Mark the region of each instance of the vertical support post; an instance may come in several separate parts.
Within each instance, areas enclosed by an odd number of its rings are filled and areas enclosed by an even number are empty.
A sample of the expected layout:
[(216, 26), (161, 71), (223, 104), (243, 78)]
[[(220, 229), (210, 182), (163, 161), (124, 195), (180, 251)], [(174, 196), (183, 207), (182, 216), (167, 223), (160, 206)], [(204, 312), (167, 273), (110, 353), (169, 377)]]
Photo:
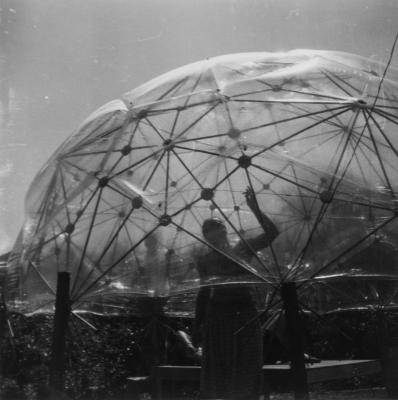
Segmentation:
[(157, 366), (165, 362), (165, 342), (166, 338), (165, 329), (166, 329), (163, 325), (164, 313), (163, 309), (164, 301), (162, 298), (151, 298), (152, 304), (151, 331), (151, 345), (152, 349), (151, 360), (151, 367)]
[(291, 363), (291, 376), (294, 394), (296, 400), (309, 400), (309, 394), (305, 364), (304, 354), (302, 321), (299, 314), (299, 310), (296, 286), (295, 282), (284, 282), (281, 287), (281, 295), (283, 302), (286, 318), (286, 327), (288, 338), (289, 350), (289, 356)]
[(70, 272), (58, 272), (55, 308), (52, 343), (52, 351), (50, 375), (50, 383), (53, 388), (60, 391), (64, 390), (65, 358), (66, 338), (66, 334), (71, 308), (69, 293), (70, 287)]

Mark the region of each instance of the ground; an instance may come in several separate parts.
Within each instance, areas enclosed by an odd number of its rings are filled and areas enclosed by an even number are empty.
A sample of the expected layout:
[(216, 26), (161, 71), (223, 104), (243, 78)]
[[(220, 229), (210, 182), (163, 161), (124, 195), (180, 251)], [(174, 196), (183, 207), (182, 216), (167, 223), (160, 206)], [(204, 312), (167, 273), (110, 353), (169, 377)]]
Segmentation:
[[(148, 374), (147, 352), (149, 319), (145, 317), (119, 316), (102, 316), (90, 314), (84, 317), (97, 329), (90, 328), (76, 318), (72, 318), (67, 342), (66, 393), (71, 400), (126, 400), (126, 377), (131, 376), (140, 376)], [(3, 400), (52, 400), (47, 388), (50, 357), (51, 353), (52, 315), (38, 315), (27, 317), (17, 314), (10, 314), (10, 321), (13, 328), (13, 336), (6, 334), (2, 345), (2, 378), (0, 386), (0, 395)], [(324, 359), (378, 358), (377, 324), (371, 313), (355, 313), (348, 315), (332, 315), (320, 322), (316, 319), (307, 321), (307, 352)], [(311, 386), (311, 400), (324, 400), (328, 399), (351, 400), (386, 399), (387, 395), (383, 387), (381, 376), (371, 376), (315, 386)], [(189, 318), (166, 318), (162, 321), (168, 329), (184, 329), (189, 332), (191, 323)], [(178, 400), (191, 400), (197, 398), (197, 388), (187, 385), (178, 391)], [(294, 398), (288, 394), (275, 392), (272, 396), (272, 400), (289, 400)], [(396, 322), (397, 318), (394, 314), (392, 319)]]

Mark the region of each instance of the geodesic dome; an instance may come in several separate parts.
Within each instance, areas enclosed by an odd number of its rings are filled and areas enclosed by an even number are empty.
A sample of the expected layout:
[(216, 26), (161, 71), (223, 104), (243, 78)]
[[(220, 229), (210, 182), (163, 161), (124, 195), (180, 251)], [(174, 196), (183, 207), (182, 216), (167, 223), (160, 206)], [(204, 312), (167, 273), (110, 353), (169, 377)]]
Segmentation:
[[(345, 53), (322, 51), (297, 50), (284, 53), (243, 53), (212, 58), (177, 69), (152, 80), (95, 111), (56, 152), (34, 179), (26, 197), (26, 219), (9, 264), (8, 298), (11, 305), (25, 311), (43, 310), (53, 305), (57, 271), (71, 272), (71, 298), (75, 308), (91, 310), (107, 304), (117, 307), (127, 298), (139, 296), (166, 297), (198, 288), (202, 284), (256, 284), (266, 288), (276, 288), (285, 280), (319, 283), (321, 278), (338, 274), (369, 273), (373, 276), (387, 276), (396, 284), (395, 246), (398, 235), (397, 217), (398, 95), (398, 72), (390, 68), (383, 77), (383, 69), (374, 61)], [(196, 268), (197, 257), (211, 250), (201, 231), (203, 221), (212, 217), (221, 218), (227, 228), (231, 249), (212, 249), (235, 261), (246, 272), (214, 277), (208, 282), (200, 282)], [(261, 227), (246, 204), (244, 194), (247, 187), (253, 188), (259, 206), (277, 226), (279, 234), (274, 242), (260, 252), (250, 248), (249, 239), (261, 234)], [(351, 261), (379, 241), (393, 247), (393, 255), (389, 263), (373, 263), (369, 272)], [(247, 244), (252, 260), (242, 260), (233, 250), (237, 242)], [(395, 303), (394, 295), (387, 301)]]

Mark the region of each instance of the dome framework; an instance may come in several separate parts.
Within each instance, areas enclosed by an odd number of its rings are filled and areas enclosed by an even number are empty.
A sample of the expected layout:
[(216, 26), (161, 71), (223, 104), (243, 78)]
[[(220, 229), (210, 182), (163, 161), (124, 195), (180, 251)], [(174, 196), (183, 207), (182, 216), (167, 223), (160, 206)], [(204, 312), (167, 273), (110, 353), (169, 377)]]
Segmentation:
[[(268, 295), (286, 281), (309, 282), (314, 286), (324, 276), (347, 272), (348, 261), (377, 241), (383, 240), (395, 246), (398, 235), (397, 217), (398, 173), (398, 72), (390, 67), (385, 77), (375, 61), (345, 53), (322, 51), (296, 50), (284, 53), (243, 53), (212, 58), (171, 71), (137, 88), (94, 112), (56, 152), (36, 176), (26, 197), (26, 219), (9, 264), (8, 298), (11, 306), (27, 312), (51, 309), (54, 303), (57, 272), (66, 271), (71, 273), (70, 296), (75, 309), (117, 312), (122, 309), (125, 300), (137, 296), (166, 297), (195, 290), (202, 284), (253, 284), (267, 289)], [(248, 273), (215, 278), (200, 283), (195, 266), (197, 257), (213, 247), (204, 240), (201, 229), (204, 221), (216, 217), (225, 222), (232, 251), (215, 249), (241, 266)], [(244, 194), (248, 187), (254, 191), (258, 205), (273, 221), (280, 233), (274, 243), (259, 253), (250, 248), (250, 239), (261, 232), (261, 227), (245, 202)], [(243, 260), (233, 251), (233, 245), (244, 242), (252, 254), (250, 263)], [(395, 282), (396, 271), (385, 265), (374, 265), (373, 275), (389, 276)], [(391, 294), (387, 302), (396, 302)]]

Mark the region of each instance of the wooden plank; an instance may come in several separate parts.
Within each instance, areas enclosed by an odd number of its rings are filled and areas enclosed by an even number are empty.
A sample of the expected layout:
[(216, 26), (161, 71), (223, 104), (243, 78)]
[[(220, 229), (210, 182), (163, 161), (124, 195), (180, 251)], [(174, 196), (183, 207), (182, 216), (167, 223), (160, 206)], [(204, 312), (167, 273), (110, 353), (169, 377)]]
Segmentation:
[[(381, 366), (379, 360), (326, 360), (318, 363), (310, 364), (306, 364), (307, 375), (308, 383), (315, 383), (333, 380), (348, 379), (357, 376), (369, 375), (381, 372)], [(263, 365), (263, 371), (268, 373), (267, 378), (283, 374), (289, 374), (290, 368), (289, 364), (277, 364), (273, 365)]]
[[(318, 363), (310, 364), (306, 364), (308, 383), (313, 383), (322, 382), (330, 380), (342, 379), (346, 379), (358, 376), (375, 374), (381, 372), (381, 368), (379, 360), (326, 360)], [(187, 380), (191, 380), (195, 381), (200, 379), (200, 366), (170, 365), (160, 365), (153, 368), (153, 374), (157, 379), (181, 381)], [(290, 364), (268, 364), (263, 366), (263, 371), (268, 379), (275, 375), (289, 375), (290, 369)]]
[(164, 365), (161, 366), (155, 366), (153, 369), (153, 375), (156, 377), (160, 377), (165, 380), (177, 380), (175, 381), (184, 380), (200, 380), (200, 374), (201, 366), (186, 366)]
[[(318, 363), (306, 364), (307, 374), (309, 374), (309, 380), (311, 383), (320, 382), (322, 378), (335, 378), (340, 379), (349, 378), (354, 376), (365, 375), (381, 372), (381, 368), (379, 360), (326, 360)], [(186, 366), (164, 365), (154, 367), (154, 375), (160, 375), (163, 379), (178, 380), (195, 380), (200, 378), (200, 366)], [(278, 372), (288, 373), (290, 370), (290, 364), (270, 364), (263, 366), (263, 370), (271, 373)]]
[[(342, 379), (348, 379), (357, 376), (361, 376), (375, 374), (381, 372), (381, 366), (379, 360), (326, 360), (318, 363), (310, 364), (306, 364), (307, 378), (309, 384)], [(153, 368), (152, 380), (157, 392), (157, 398), (161, 400), (162, 396), (163, 381), (199, 381), (201, 366), (187, 366), (161, 365)], [(289, 364), (272, 364), (263, 366), (264, 378), (264, 382), (282, 382), (288, 385), (291, 378), (291, 369)]]
[(321, 362), (319, 366), (315, 364), (307, 366), (307, 375), (308, 383), (316, 383), (335, 380), (348, 379), (358, 376), (362, 376), (375, 374), (381, 372), (381, 366), (379, 360), (349, 360), (333, 361), (329, 360)]

